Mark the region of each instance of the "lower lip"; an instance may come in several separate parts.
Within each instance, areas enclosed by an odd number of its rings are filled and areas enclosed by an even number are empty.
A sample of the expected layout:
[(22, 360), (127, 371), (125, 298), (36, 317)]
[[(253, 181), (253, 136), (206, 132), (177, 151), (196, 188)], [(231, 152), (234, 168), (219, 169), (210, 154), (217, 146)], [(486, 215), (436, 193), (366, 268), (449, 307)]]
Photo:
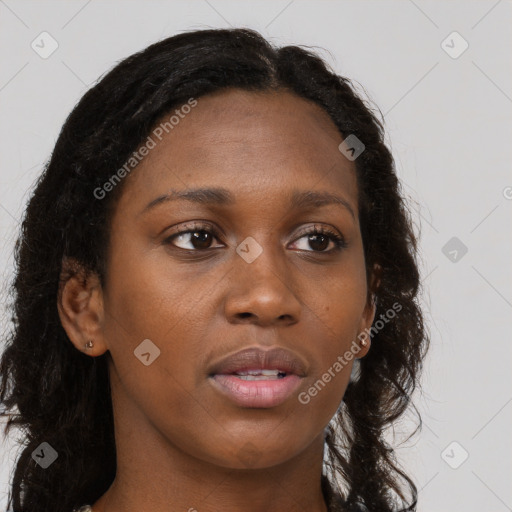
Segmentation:
[(214, 375), (211, 379), (215, 387), (223, 394), (229, 398), (236, 404), (242, 407), (261, 408), (266, 408), (275, 407), (285, 402), (294, 392), (299, 386), (302, 378), (294, 374), (291, 374), (279, 379), (257, 380), (250, 381), (241, 379), (234, 375)]

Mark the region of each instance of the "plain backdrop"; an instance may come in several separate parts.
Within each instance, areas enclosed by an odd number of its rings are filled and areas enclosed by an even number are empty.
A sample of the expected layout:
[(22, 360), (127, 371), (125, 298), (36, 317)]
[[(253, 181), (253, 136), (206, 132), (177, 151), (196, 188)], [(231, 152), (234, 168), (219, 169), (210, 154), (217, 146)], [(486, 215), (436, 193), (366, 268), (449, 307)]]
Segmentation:
[[(66, 116), (89, 87), (118, 61), (156, 41), (186, 30), (240, 26), (256, 29), (276, 44), (300, 44), (314, 47), (339, 73), (354, 80), (361, 93), (380, 108), (386, 123), (387, 139), (421, 236), (423, 302), (432, 343), (422, 380), (423, 392), (414, 398), (424, 420), (424, 429), (398, 449), (400, 460), (419, 488), (419, 512), (463, 511), (471, 512), (512, 510), (512, 456), (511, 324), (512, 300), (511, 236), (512, 176), (510, 171), (512, 130), (512, 1), (287, 1), (75, 1), (61, 2), (0, 0), (0, 206), (2, 291), (2, 330), (9, 327), (5, 288), (13, 276), (13, 246), (30, 189), (51, 152)], [(8, 484), (17, 448), (13, 435), (6, 439), (0, 433), (0, 510), (6, 510)], [(43, 37), (47, 51), (57, 44), (56, 50), (45, 59), (30, 46)], [(405, 433), (411, 426), (406, 419), (396, 430)]]

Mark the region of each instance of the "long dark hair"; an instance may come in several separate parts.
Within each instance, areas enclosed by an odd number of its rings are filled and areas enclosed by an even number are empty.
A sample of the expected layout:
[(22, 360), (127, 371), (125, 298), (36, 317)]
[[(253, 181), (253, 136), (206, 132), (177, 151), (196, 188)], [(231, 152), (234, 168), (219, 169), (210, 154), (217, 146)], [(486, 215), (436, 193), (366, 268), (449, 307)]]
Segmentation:
[[(187, 101), (228, 87), (254, 91), (287, 90), (318, 104), (328, 113), (344, 138), (352, 133), (365, 144), (365, 150), (355, 161), (359, 191), (359, 214), (368, 279), (379, 268), (379, 286), (373, 288), (377, 305), (376, 320), (399, 303), (401, 311), (381, 329), (374, 332), (370, 353), (360, 360), (359, 378), (349, 383), (340, 408), (326, 430), (327, 457), (321, 482), (327, 496), (337, 496), (348, 507), (359, 505), (378, 512), (416, 510), (417, 490), (412, 480), (399, 467), (392, 449), (384, 439), (385, 430), (412, 404), (410, 398), (415, 388), (429, 341), (418, 302), (420, 284), (417, 260), (417, 241), (394, 168), (393, 156), (385, 145), (383, 124), (348, 79), (336, 74), (312, 51), (296, 46), (274, 47), (255, 31), (244, 29), (210, 29), (183, 33), (161, 41), (123, 60), (84, 95), (66, 120), (53, 151), (29, 201), (15, 249), (16, 271), (12, 287), (12, 324), (0, 364), (1, 381), (0, 396), (7, 418), (6, 435), (17, 424), (23, 433), (23, 447), (16, 462), (9, 502), (15, 512), (43, 511), (66, 512), (83, 503), (93, 503), (110, 487), (116, 472), (115, 439), (106, 354), (92, 358), (75, 349), (65, 333), (58, 316), (57, 301), (63, 256), (73, 258), (103, 282), (111, 216), (122, 188), (122, 182), (101, 201), (92, 196), (146, 139), (161, 116)], [(45, 441), (58, 452), (58, 460), (46, 471), (33, 461), (32, 453)]]

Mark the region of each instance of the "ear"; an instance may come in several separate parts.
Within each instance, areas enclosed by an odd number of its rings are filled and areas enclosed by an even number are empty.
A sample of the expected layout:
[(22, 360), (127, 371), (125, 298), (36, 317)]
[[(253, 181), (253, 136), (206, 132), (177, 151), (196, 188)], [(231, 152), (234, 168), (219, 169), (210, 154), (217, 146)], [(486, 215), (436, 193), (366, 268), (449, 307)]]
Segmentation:
[[(360, 327), (358, 334), (359, 345), (361, 349), (358, 353), (357, 359), (364, 357), (369, 352), (371, 344), (371, 336), (368, 334), (375, 318), (377, 304), (376, 303), (376, 293), (380, 285), (381, 279), (382, 268), (379, 264), (374, 264), (370, 279), (370, 283), (368, 288), (367, 301), (361, 318)], [(361, 345), (361, 340), (365, 340), (368, 342), (366, 346)]]
[[(58, 312), (63, 327), (72, 343), (78, 350), (94, 357), (101, 355), (107, 351), (102, 327), (104, 318), (103, 293), (98, 275), (85, 269), (79, 262), (72, 258), (63, 257), (57, 301)], [(90, 349), (85, 346), (89, 341), (93, 341), (93, 345)]]

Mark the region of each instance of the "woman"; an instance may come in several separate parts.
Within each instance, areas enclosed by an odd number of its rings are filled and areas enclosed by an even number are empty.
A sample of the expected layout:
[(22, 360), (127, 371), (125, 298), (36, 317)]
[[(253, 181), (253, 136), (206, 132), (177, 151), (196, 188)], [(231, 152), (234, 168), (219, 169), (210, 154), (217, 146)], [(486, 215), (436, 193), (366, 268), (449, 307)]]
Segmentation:
[(8, 427), (18, 425), (26, 431), (26, 445), (16, 463), (9, 503), (15, 512), (89, 510), (96, 512), (251, 511), (416, 510), (417, 492), (413, 481), (400, 469), (383, 434), (408, 408), (429, 341), (417, 301), (420, 281), (416, 261), (416, 240), (400, 191), (391, 154), (383, 143), (383, 126), (353, 90), (350, 81), (333, 73), (315, 54), (294, 46), (274, 48), (254, 30), (235, 29), (188, 32), (163, 40), (121, 62), (85, 94), (66, 121), (49, 162), (29, 202), (16, 250), (17, 268), (14, 284), (14, 327), (1, 361), (1, 399), (9, 416)]

